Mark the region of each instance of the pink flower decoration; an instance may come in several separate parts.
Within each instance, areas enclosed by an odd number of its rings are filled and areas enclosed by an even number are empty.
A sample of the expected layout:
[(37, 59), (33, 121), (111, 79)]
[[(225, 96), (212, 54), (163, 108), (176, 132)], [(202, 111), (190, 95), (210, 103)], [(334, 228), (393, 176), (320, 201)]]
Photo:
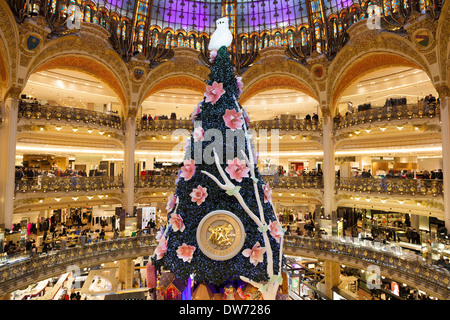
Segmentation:
[(172, 225), (173, 231), (178, 231), (182, 232), (185, 230), (185, 226), (182, 218), (179, 214), (173, 213), (172, 212), (171, 217), (168, 222)]
[(155, 253), (157, 257), (157, 260), (161, 259), (165, 254), (167, 251), (167, 245), (168, 239), (162, 238), (155, 249)]
[(164, 232), (164, 228), (161, 227), (159, 231), (157, 233), (155, 237), (156, 242), (161, 242), (159, 241), (163, 238)]
[(227, 109), (223, 118), (225, 122), (226, 126), (233, 130), (240, 129), (242, 128), (243, 121), (241, 113), (236, 112), (235, 108), (231, 110)]
[(202, 127), (200, 126), (196, 128), (195, 127), (193, 134), (194, 142), (199, 141), (203, 141), (204, 131)]
[(208, 102), (212, 102), (210, 103), (215, 104), (225, 92), (223, 88), (223, 84), (221, 83), (217, 83), (215, 80), (212, 85), (207, 85), (206, 88), (204, 95), (206, 97), (205, 101)]
[(231, 178), (237, 180), (235, 181), (241, 182), (243, 177), (249, 177), (248, 173), (250, 170), (246, 165), (246, 164), (245, 160), (240, 160), (236, 157), (232, 160), (228, 160), (228, 165), (225, 171), (229, 174)]
[(178, 257), (179, 258), (183, 260), (183, 262), (188, 262), (190, 263), (193, 257), (193, 254), (196, 249), (194, 246), (186, 245), (188, 244), (184, 243), (180, 246), (179, 246), (176, 252)]
[(168, 202), (166, 208), (167, 211), (169, 212), (174, 208), (177, 201), (177, 196), (171, 192), (170, 196), (168, 198)]
[(264, 202), (266, 203), (272, 201), (272, 189), (270, 188), (268, 184), (266, 184), (262, 185), (262, 186), (264, 193)]
[(212, 49), (210, 53), (210, 57), (209, 61), (212, 63), (215, 59), (217, 55), (217, 50), (213, 49), (213, 51)]
[(280, 224), (276, 221), (272, 221), (269, 225), (269, 230), (272, 237), (275, 238), (278, 243), (279, 243), (281, 238), (284, 233), (284, 232)]
[(192, 190), (191, 194), (190, 194), (192, 202), (196, 202), (198, 206), (199, 205), (204, 202), (207, 196), (208, 196), (207, 189), (208, 188), (203, 188), (202, 186), (198, 185), (198, 187)]
[(258, 242), (256, 242), (252, 249), (245, 249), (242, 253), (245, 257), (249, 257), (250, 259), (250, 263), (252, 263), (256, 266), (259, 262), (263, 262), (263, 256), (266, 251), (266, 248), (264, 247), (260, 247), (260, 243)]
[(181, 172), (180, 177), (183, 177), (185, 181), (186, 181), (190, 180), (195, 173), (196, 166), (195, 165), (195, 161), (192, 159), (188, 160), (184, 160), (184, 164), (182, 168), (181, 166)]
[(199, 113), (203, 110), (201, 108), (202, 102), (200, 102), (196, 107), (192, 113), (191, 112), (191, 117), (192, 121), (194, 121)]
[(242, 77), (238, 77), (236, 76), (238, 91), (239, 96), (242, 92), (243, 86)]

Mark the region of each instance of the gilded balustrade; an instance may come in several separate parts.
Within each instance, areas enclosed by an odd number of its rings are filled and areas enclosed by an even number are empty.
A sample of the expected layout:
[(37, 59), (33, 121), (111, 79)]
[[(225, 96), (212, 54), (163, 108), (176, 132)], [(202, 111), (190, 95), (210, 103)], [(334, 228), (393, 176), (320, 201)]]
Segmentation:
[(176, 120), (168, 119), (166, 120), (141, 120), (140, 123), (139, 130), (144, 132), (148, 131), (153, 132), (168, 132), (173, 131), (179, 129), (184, 129), (190, 131), (192, 131), (194, 128), (193, 122), (190, 120)]
[[(60, 272), (73, 265), (86, 266), (90, 260), (92, 264), (111, 259), (115, 260), (119, 256), (131, 253), (135, 254), (150, 255), (156, 244), (152, 235), (142, 236), (118, 239), (79, 246), (63, 250), (55, 251), (49, 254), (32, 255), (15, 263), (6, 264), (0, 267), (0, 293), (4, 294), (18, 289), (17, 284), (20, 279), (22, 287), (26, 283), (32, 283), (49, 276), (48, 274)], [(317, 256), (325, 254), (339, 259), (343, 257), (352, 260), (355, 265), (365, 265), (369, 264), (378, 265), (382, 270), (403, 275), (411, 281), (419, 285), (423, 285), (433, 291), (442, 299), (447, 299), (449, 295), (449, 289), (450, 275), (424, 264), (418, 259), (411, 258), (407, 255), (399, 255), (379, 249), (374, 249), (368, 246), (358, 245), (335, 240), (331, 238), (321, 239), (299, 236), (285, 236), (284, 247), (285, 254), (306, 255), (313, 253)]]
[[(320, 132), (322, 129), (322, 122), (318, 121), (309, 121), (301, 119), (292, 119), (288, 120), (263, 120), (250, 122), (250, 128), (257, 131), (262, 130), (274, 130), (276, 129), (282, 131), (301, 131)], [(148, 131), (152, 132), (171, 131), (178, 129), (185, 129), (191, 132), (194, 128), (194, 123), (190, 120), (176, 120), (168, 119), (166, 120), (141, 120), (140, 123), (139, 129), (144, 132)]]
[[(271, 186), (271, 188), (278, 189), (318, 189), (323, 188), (323, 178), (320, 176), (297, 176), (293, 177), (283, 176), (263, 176), (263, 180)], [(165, 176), (154, 175), (151, 175), (137, 179), (136, 180), (136, 187), (145, 188), (174, 188), (177, 176), (173, 175)]]
[(443, 180), (420, 179), (384, 178), (344, 178), (336, 179), (336, 188), (340, 190), (347, 191), (367, 193), (410, 195), (412, 196), (417, 195), (430, 196), (428, 195), (437, 196), (443, 194)]
[(367, 110), (350, 113), (346, 115), (342, 115), (340, 122), (335, 118), (334, 124), (335, 130), (367, 123), (372, 123), (384, 121), (389, 121), (406, 119), (410, 119), (433, 118), (439, 115), (439, 104), (434, 103), (427, 105), (420, 103), (416, 103), (418, 104), (403, 105), (388, 107), (379, 107)]
[(16, 192), (58, 192), (67, 191), (65, 192), (74, 191), (92, 191), (110, 189), (119, 188), (123, 186), (123, 181), (122, 177), (99, 176), (87, 177), (81, 176), (63, 177), (42, 176), (35, 178), (25, 178), (15, 181), (15, 188)]
[(7, 263), (0, 267), (0, 293), (3, 294), (19, 289), (14, 287), (17, 280), (25, 280), (33, 284), (38, 279), (46, 278), (39, 273), (51, 274), (53, 269), (55, 275), (70, 266), (76, 265), (80, 267), (87, 261), (91, 261), (92, 266), (95, 262), (109, 257), (113, 260), (117, 258), (116, 254), (121, 256), (142, 251), (141, 255), (150, 255), (156, 244), (153, 235), (145, 235), (145, 236), (122, 238), (109, 241), (105, 241), (69, 248), (65, 250), (53, 251), (48, 254), (31, 254), (15, 263)]
[(21, 101), (19, 105), (19, 118), (34, 119), (41, 119), (81, 123), (96, 125), (103, 127), (108, 127), (114, 129), (122, 129), (122, 121), (120, 117), (116, 115), (89, 110), (85, 109), (57, 106), (40, 105), (37, 103), (28, 103)]
[(319, 253), (329, 253), (343, 257), (347, 257), (367, 265), (367, 263), (377, 265), (381, 268), (391, 270), (401, 274), (417, 283), (421, 283), (433, 287), (433, 290), (440, 293), (441, 298), (448, 298), (450, 293), (449, 289), (450, 275), (442, 271), (433, 268), (425, 264), (421, 263), (419, 259), (412, 259), (407, 256), (400, 256), (393, 253), (384, 252), (382, 249), (372, 249), (369, 247), (336, 241), (329, 239), (319, 239), (300, 236), (285, 236), (284, 248), (286, 253), (297, 252), (301, 255), (302, 250), (313, 251)]

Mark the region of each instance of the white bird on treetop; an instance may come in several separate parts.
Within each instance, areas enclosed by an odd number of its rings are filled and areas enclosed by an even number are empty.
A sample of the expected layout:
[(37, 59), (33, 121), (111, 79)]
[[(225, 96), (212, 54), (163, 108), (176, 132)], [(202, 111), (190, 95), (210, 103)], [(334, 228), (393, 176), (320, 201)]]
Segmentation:
[(212, 35), (210, 39), (209, 45), (208, 48), (210, 50), (219, 50), (221, 46), (225, 46), (227, 47), (231, 45), (233, 38), (233, 36), (229, 28), (229, 19), (228, 17), (224, 17), (217, 20), (216, 21), (216, 29)]

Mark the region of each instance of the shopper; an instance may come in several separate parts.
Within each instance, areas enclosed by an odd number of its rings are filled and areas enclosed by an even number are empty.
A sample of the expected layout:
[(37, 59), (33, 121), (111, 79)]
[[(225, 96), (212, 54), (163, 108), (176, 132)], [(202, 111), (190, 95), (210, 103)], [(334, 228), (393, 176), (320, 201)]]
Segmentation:
[(442, 266), (442, 268), (445, 264), (445, 261), (443, 255), (440, 255), (440, 256), (439, 260), (434, 264), (437, 266)]

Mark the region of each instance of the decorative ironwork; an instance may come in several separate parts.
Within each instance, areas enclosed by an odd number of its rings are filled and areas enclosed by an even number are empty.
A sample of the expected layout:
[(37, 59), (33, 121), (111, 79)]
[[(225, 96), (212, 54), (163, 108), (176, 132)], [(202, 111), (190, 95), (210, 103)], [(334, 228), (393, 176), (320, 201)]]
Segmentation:
[[(143, 255), (149, 255), (156, 247), (153, 235), (117, 239), (115, 240), (82, 245), (64, 250), (54, 251), (50, 254), (38, 255), (24, 255), (15, 262), (11, 261), (0, 267), (0, 294), (4, 294), (15, 290), (18, 282), (22, 286), (26, 283), (33, 283), (52, 274), (58, 275), (66, 267), (74, 264), (85, 265), (90, 261), (98, 265), (99, 261), (115, 260), (119, 256), (123, 258), (124, 254)], [(381, 248), (372, 248), (371, 245), (347, 243), (333, 237), (326, 237), (322, 239), (317, 239), (295, 236), (285, 236), (284, 247), (285, 253), (299, 255), (303, 254), (317, 253), (316, 257), (325, 254), (329, 257), (345, 257), (358, 264), (364, 265), (368, 263), (380, 266), (382, 270), (393, 270), (416, 285), (421, 285), (428, 288), (428, 292), (435, 294), (442, 299), (448, 299), (449, 294), (448, 283), (450, 283), (450, 275), (430, 267), (419, 260), (408, 255), (399, 255), (393, 252), (388, 252)]]
[(335, 118), (334, 121), (334, 129), (340, 129), (367, 123), (374, 123), (384, 121), (390, 121), (406, 119), (434, 118), (440, 115), (440, 108), (439, 104), (434, 103), (426, 105), (421, 103), (416, 103), (418, 104), (403, 105), (388, 107), (379, 107), (367, 110), (350, 113), (343, 115), (341, 119)]
[(76, 108), (57, 106), (41, 105), (37, 103), (29, 103), (22, 101), (20, 103), (18, 112), (19, 118), (34, 119), (41, 119), (63, 121), (74, 123), (83, 123), (116, 129), (122, 129), (122, 120), (118, 115), (107, 113), (98, 112), (86, 109)]
[(443, 180), (420, 179), (384, 178), (341, 178), (336, 181), (336, 186), (339, 190), (365, 193), (409, 195), (411, 196), (418, 195), (430, 196), (428, 195), (437, 196), (443, 194)]
[(49, 192), (90, 191), (114, 189), (123, 187), (123, 181), (122, 177), (99, 176), (89, 177), (78, 176), (64, 177), (41, 176), (36, 178), (25, 178), (15, 181), (15, 188), (16, 192)]
[[(294, 119), (290, 120), (268, 120), (254, 121), (250, 122), (250, 128), (256, 130), (268, 130), (277, 129), (281, 131), (295, 131), (316, 132), (320, 132), (322, 129), (322, 122), (309, 121), (301, 119)], [(139, 128), (142, 132), (149, 131), (155, 132), (164, 131), (169, 131), (177, 129), (184, 129), (192, 131), (194, 127), (192, 120), (141, 120)]]

